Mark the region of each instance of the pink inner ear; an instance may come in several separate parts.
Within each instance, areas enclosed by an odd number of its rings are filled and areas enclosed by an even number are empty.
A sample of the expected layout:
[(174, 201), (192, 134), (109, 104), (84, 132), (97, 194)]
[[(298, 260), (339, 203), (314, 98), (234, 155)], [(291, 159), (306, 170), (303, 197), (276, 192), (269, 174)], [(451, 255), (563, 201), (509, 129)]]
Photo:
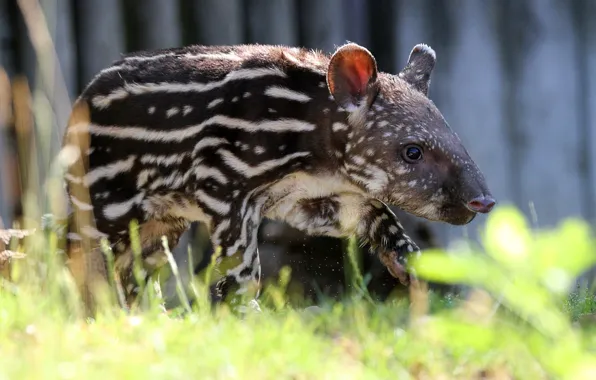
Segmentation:
[(361, 58), (356, 58), (345, 67), (343, 71), (347, 82), (348, 82), (349, 90), (351, 95), (356, 95), (361, 94), (364, 92), (372, 74), (372, 69), (366, 60)]

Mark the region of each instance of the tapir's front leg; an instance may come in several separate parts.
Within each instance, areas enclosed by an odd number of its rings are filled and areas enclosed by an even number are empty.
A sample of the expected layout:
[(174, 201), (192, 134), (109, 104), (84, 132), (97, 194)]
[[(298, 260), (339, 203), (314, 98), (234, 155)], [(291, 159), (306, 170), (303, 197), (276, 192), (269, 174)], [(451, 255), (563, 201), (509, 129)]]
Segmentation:
[(276, 219), (280, 219), (292, 226), (305, 232), (310, 235), (319, 235), (335, 237), (348, 237), (354, 235), (363, 243), (368, 243), (378, 255), (380, 260), (388, 269), (393, 276), (397, 278), (406, 286), (409, 282), (409, 276), (406, 271), (405, 266), (408, 255), (419, 253), (419, 248), (407, 235), (397, 217), (387, 205), (375, 199), (366, 198), (358, 194), (348, 193), (326, 197), (306, 199), (300, 201), (291, 207), (285, 207), (283, 213), (275, 212), (270, 216)]

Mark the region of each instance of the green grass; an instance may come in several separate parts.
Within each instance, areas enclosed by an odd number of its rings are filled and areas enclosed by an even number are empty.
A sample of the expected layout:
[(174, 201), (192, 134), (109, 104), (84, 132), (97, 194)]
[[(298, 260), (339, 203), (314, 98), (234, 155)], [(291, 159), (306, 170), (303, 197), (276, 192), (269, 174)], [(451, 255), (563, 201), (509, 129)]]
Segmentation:
[(286, 301), (285, 285), (290, 274), (285, 270), (279, 284), (268, 287), (260, 301), (264, 312), (241, 319), (230, 314), (226, 307), (208, 311), (203, 295), (206, 290), (198, 280), (189, 288), (199, 300), (189, 312), (183, 307), (164, 314), (157, 289), (143, 306), (129, 314), (108, 303), (95, 320), (84, 319), (69, 273), (59, 264), (54, 234), (35, 233), (23, 248), (14, 244), (11, 249), (25, 251), (27, 257), (13, 261), (11, 279), (3, 281), (0, 291), (0, 379), (189, 379), (402, 379), (413, 378), (472, 379), (483, 374), (492, 378), (547, 379), (555, 378), (586, 379), (596, 378), (596, 333), (590, 317), (596, 310), (593, 292), (577, 292), (574, 284), (578, 275), (596, 261), (596, 247), (587, 224), (576, 220), (567, 221), (554, 230), (536, 232), (529, 229), (524, 218), (514, 209), (502, 207), (489, 216), (483, 252), (463, 248), (453, 252), (427, 251), (414, 266), (420, 278), (440, 282), (466, 284), (471, 290), (467, 297), (442, 298), (421, 288), (413, 289), (409, 298), (382, 303), (375, 302), (363, 292), (362, 276), (354, 275), (354, 293), (342, 303), (326, 303), (316, 310), (291, 307)]

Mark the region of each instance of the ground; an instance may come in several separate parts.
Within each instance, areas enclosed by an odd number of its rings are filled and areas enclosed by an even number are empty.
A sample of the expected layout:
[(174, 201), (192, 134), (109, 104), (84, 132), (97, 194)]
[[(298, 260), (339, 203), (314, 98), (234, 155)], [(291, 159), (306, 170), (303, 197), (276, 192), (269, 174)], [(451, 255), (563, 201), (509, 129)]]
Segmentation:
[(591, 293), (578, 291), (574, 278), (595, 263), (594, 244), (587, 225), (580, 221), (568, 221), (556, 229), (537, 233), (529, 230), (520, 214), (512, 209), (495, 210), (488, 222), (484, 253), (462, 249), (449, 255), (441, 251), (427, 251), (416, 267), (421, 279), (468, 285), (469, 293), (459, 297), (440, 296), (424, 291), (424, 285), (411, 289), (409, 297), (381, 303), (370, 299), (362, 289), (362, 277), (354, 276), (354, 292), (344, 300), (324, 302), (315, 307), (296, 307), (286, 302), (285, 282), (291, 273), (284, 272), (280, 283), (266, 288), (261, 301), (263, 312), (238, 318), (223, 308), (209, 311), (203, 296), (205, 288), (198, 281), (192, 289), (199, 301), (195, 304), (166, 312), (161, 307), (158, 287), (154, 287), (149, 300), (142, 308), (126, 313), (116, 307), (105, 306), (96, 319), (84, 319), (70, 277), (52, 258), (59, 255), (52, 249), (52, 236), (33, 235), (29, 246), (20, 247), (15, 242), (10, 248), (27, 256), (13, 259), (10, 277), (3, 279), (0, 291), (0, 379), (103, 379), (108, 378), (143, 379), (408, 379), (546, 379), (556, 378), (585, 379), (596, 378), (596, 330), (593, 323), (596, 304)]

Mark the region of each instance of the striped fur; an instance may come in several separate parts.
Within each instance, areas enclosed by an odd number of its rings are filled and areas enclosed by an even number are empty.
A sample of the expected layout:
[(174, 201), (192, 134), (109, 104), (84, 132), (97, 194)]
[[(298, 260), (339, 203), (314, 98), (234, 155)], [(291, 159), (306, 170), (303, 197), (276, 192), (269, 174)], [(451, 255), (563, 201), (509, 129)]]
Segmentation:
[[(211, 232), (212, 244), (222, 247), (224, 256), (219, 265), (222, 278), (217, 287), (221, 299), (230, 295), (235, 308), (242, 308), (239, 297), (257, 298), (260, 274), (257, 231), (264, 217), (281, 220), (310, 234), (345, 237), (356, 233), (360, 239), (371, 243), (394, 275), (407, 284), (408, 278), (404, 265), (407, 255), (419, 250), (386, 204), (392, 204), (421, 217), (456, 224), (468, 223), (475, 215), (464, 204), (475, 196), (489, 193), (479, 170), (426, 94), (436, 55), (427, 45), (416, 45), (407, 66), (399, 75), (377, 73), (375, 60), (367, 50), (353, 43), (340, 47), (333, 55), (293, 47), (258, 45), (220, 46), (196, 46), (130, 54), (96, 75), (77, 100), (64, 140), (65, 151), (74, 152), (65, 176), (73, 214), (69, 237), (77, 250), (96, 250), (97, 238), (107, 237), (116, 257), (117, 278), (122, 284), (130, 303), (134, 298), (136, 286), (131, 271), (132, 256), (128, 232), (130, 221), (139, 221), (145, 262), (148, 272), (163, 260), (160, 236), (168, 236), (172, 247), (192, 221), (205, 222)], [(410, 142), (424, 148), (424, 162), (405, 162), (402, 150)], [(81, 240), (93, 239), (82, 249)], [(81, 279), (82, 286), (89, 287), (88, 279)]]

